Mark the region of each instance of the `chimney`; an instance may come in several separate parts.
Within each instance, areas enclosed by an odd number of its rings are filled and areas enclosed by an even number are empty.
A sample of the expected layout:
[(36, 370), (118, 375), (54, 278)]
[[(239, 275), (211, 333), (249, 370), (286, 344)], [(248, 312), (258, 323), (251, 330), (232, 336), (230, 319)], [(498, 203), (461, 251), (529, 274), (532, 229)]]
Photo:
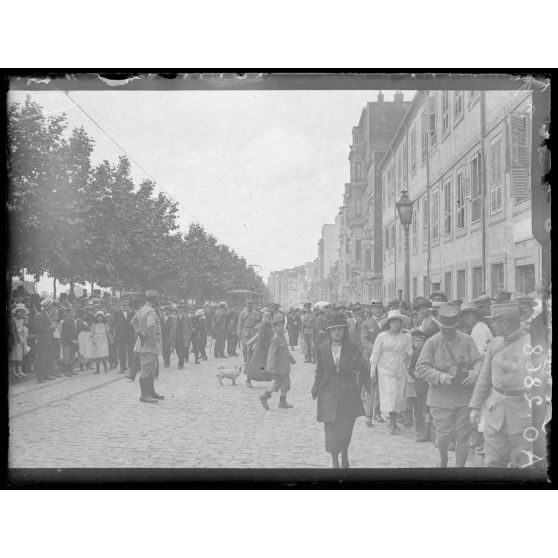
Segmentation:
[(398, 104), (403, 102), (403, 95), (399, 89), (394, 95), (394, 101), (397, 105)]
[(382, 92), (380, 91), (378, 94), (377, 98), (377, 102), (381, 103), (382, 102), (384, 101), (384, 96)]

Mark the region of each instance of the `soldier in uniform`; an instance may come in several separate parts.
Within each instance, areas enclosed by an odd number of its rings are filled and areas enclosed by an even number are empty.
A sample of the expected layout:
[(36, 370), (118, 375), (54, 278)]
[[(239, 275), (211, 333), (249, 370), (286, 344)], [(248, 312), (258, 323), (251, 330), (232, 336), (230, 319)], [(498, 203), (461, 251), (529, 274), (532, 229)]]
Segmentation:
[(237, 331), (238, 319), (238, 314), (236, 306), (233, 306), (231, 310), (227, 315), (226, 324), (227, 356), (238, 356), (238, 353), (236, 352), (238, 341)]
[(449, 446), (455, 438), (456, 467), (464, 467), (468, 456), (468, 449), (467, 445), (472, 429), (469, 419), (469, 401), (483, 361), (481, 356), (471, 336), (457, 330), (458, 322), (458, 311), (450, 304), (443, 304), (439, 309), (437, 323), (440, 330), (426, 341), (418, 359), (415, 370), (415, 376), (429, 383), (427, 401), (434, 423), (440, 459), (439, 467), (447, 467)]
[[(372, 315), (361, 324), (361, 345), (364, 358), (369, 364), (375, 340), (381, 329), (379, 322), (384, 312), (383, 302), (380, 300), (373, 300), (370, 305), (372, 310)], [(373, 418), (379, 422), (385, 422), (381, 416), (379, 396), (379, 391), (376, 370), (371, 371), (371, 389), (364, 392), (364, 403), (367, 419), (367, 425), (373, 427)]]
[(158, 371), (158, 356), (162, 349), (162, 338), (161, 325), (156, 311), (157, 301), (157, 291), (148, 290), (146, 293), (146, 299), (145, 303), (136, 314), (133, 318), (131, 322), (138, 337), (133, 351), (139, 353), (141, 370), (139, 380), (141, 393), (140, 398), (140, 402), (156, 403), (165, 397), (156, 393), (154, 387), (155, 378)]
[(215, 358), (228, 358), (225, 354), (226, 324), (227, 313), (226, 312), (226, 303), (221, 302), (213, 317), (212, 326), (214, 338), (215, 339), (214, 354)]
[(246, 365), (252, 357), (252, 352), (248, 345), (248, 341), (253, 338), (257, 331), (256, 327), (260, 320), (260, 313), (254, 309), (254, 303), (251, 299), (247, 301), (247, 306), (239, 315), (237, 326), (237, 335), (241, 340), (244, 362)]
[(471, 422), (475, 425), (480, 421), (482, 403), (486, 403), (487, 411), (484, 431), (486, 467), (521, 467), (530, 462), (529, 454), (532, 450), (532, 442), (524, 436), (525, 430), (532, 426), (531, 411), (528, 398), (531, 390), (527, 385), (526, 378), (532, 374), (525, 367), (531, 363), (531, 357), (524, 352), (524, 347), (531, 344), (531, 336), (521, 328), (521, 321), (518, 301), (510, 301), (493, 305), (491, 317), (494, 321), (497, 336), (489, 348), (469, 404)]

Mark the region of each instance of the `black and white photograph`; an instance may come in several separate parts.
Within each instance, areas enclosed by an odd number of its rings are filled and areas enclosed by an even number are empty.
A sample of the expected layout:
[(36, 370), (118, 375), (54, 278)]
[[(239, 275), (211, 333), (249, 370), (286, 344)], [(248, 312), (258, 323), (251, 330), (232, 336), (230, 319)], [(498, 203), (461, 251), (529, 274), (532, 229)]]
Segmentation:
[(49, 474), (53, 483), (69, 470), (87, 481), (97, 468), (106, 479), (143, 469), (182, 480), (207, 470), (239, 471), (245, 476), (283, 471), (307, 480), (326, 472), (330, 482), (360, 470), (363, 478), (417, 479), (476, 480), (511, 475), (516, 482), (546, 481), (550, 462), (551, 376), (551, 333), (550, 186), (544, 178), (549, 169), (550, 78), (518, 73), (437, 75), (372, 73), (122, 74), (84, 73), (10, 75), (6, 91), (8, 475), (22, 483)]

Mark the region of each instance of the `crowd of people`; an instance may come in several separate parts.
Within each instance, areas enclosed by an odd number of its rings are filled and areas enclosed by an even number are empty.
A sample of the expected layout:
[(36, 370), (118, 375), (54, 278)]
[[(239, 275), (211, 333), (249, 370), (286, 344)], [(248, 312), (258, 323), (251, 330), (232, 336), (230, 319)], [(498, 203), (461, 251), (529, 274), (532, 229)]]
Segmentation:
[[(143, 297), (122, 295), (118, 299), (97, 290), (89, 297), (62, 293), (57, 300), (15, 290), (12, 297), (9, 354), (10, 377), (15, 380), (34, 371), (39, 382), (89, 369), (96, 374), (118, 367), (118, 372), (133, 381), (139, 372), (140, 402), (157, 403), (165, 397), (155, 391), (154, 382), (159, 374), (159, 354), (164, 367), (170, 366), (172, 352), (176, 353), (179, 370), (194, 357), (194, 365), (208, 359), (207, 346), (210, 339), (215, 360), (238, 356), (241, 347), (247, 388), (260, 381), (273, 383), (259, 398), (266, 411), (274, 392), (280, 392), (278, 408), (289, 409), (290, 372), (295, 360), (291, 352), (298, 345), (306, 363), (316, 364), (315, 380), (310, 394), (317, 400), (317, 420), (325, 425), (325, 450), (331, 454), (334, 467), (349, 467), (348, 450), (356, 418), (364, 415), (369, 428), (386, 422), (391, 436), (415, 425), (418, 443), (431, 441), (438, 449), (440, 467), (448, 467), (448, 452), (455, 452), (455, 466), (464, 467), (471, 451), (478, 451), (487, 466), (524, 466), (532, 454), (532, 441), (523, 434), (532, 426), (533, 382), (529, 375), (548, 355), (548, 335), (541, 301), (523, 294), (501, 290), (493, 298), (484, 295), (470, 302), (448, 301), (443, 291), (416, 298), (411, 305), (393, 299), (386, 305), (380, 300), (346, 306), (324, 301), (282, 311), (279, 304), (271, 302), (260, 308), (250, 299), (243, 310), (226, 304), (195, 306), (183, 300), (162, 300), (156, 291), (147, 291)], [(550, 381), (543, 387), (549, 395)]]

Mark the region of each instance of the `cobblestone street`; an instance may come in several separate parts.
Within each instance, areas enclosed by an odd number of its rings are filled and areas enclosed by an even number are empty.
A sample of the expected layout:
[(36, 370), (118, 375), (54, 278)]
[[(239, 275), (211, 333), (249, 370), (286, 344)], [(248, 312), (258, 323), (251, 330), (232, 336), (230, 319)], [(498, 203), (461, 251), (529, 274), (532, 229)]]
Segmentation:
[[(254, 389), (247, 389), (243, 374), (234, 388), (227, 379), (221, 387), (216, 378), (217, 365), (241, 364), (241, 357), (218, 360), (212, 359), (199, 365), (187, 363), (184, 370), (177, 370), (176, 359), (172, 360), (170, 369), (163, 368), (155, 389), (167, 398), (156, 405), (140, 404), (138, 383), (123, 379), (116, 370), (95, 375), (89, 370), (77, 376), (40, 385), (32, 382), (15, 385), (10, 392), (10, 438), (9, 459), (10, 467), (48, 467), (57, 468), (80, 467), (137, 467), (312, 468), (330, 468), (330, 456), (325, 452), (323, 426), (315, 421), (316, 405), (309, 394), (314, 372), (314, 365), (302, 364), (303, 356), (295, 349), (296, 364), (293, 368), (290, 401), (295, 407), (289, 410), (277, 409), (278, 394), (273, 395), (270, 412), (263, 409), (258, 398), (268, 384), (254, 382)], [(436, 467), (438, 453), (431, 443), (415, 443), (415, 428), (404, 428), (400, 435), (390, 436), (384, 423), (368, 428), (363, 417), (356, 422), (350, 453), (351, 467)]]

